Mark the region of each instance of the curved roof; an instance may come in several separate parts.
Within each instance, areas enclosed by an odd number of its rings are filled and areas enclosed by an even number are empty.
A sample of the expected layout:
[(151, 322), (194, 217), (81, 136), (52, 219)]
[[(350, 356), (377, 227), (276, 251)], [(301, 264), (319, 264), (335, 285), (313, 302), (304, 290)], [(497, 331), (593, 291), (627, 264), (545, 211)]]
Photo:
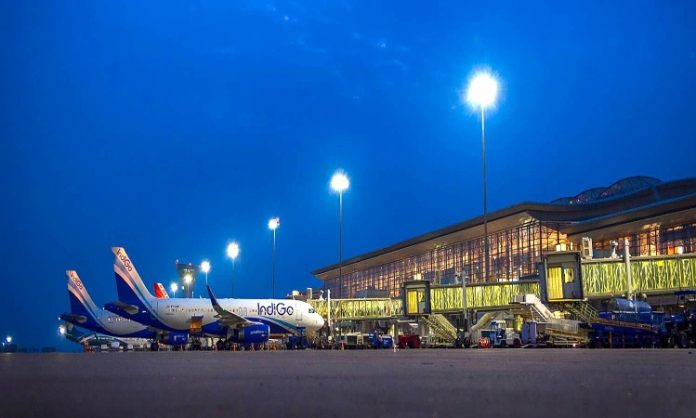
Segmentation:
[(575, 198), (572, 196), (566, 196), (568, 197), (563, 197), (556, 199), (549, 203), (553, 204), (562, 205), (567, 205), (571, 203), (571, 201)]
[(598, 200), (606, 189), (607, 188), (601, 187), (592, 188), (580, 193), (573, 198), (568, 204), (580, 204), (589, 203)]
[(584, 191), (574, 197), (565, 197), (557, 199), (550, 203), (560, 205), (571, 205), (586, 204), (622, 196), (660, 184), (662, 181), (654, 177), (644, 176), (632, 176), (620, 180), (607, 187), (596, 187)]
[[(522, 224), (532, 219), (564, 226), (566, 233), (579, 234), (583, 231), (639, 221), (656, 216), (674, 215), (679, 212), (686, 212), (687, 222), (692, 222), (696, 213), (696, 177), (665, 182), (649, 177), (628, 177), (600, 190), (611, 190), (606, 197), (601, 196), (597, 200), (578, 204), (569, 203), (579, 196), (558, 199), (552, 204), (525, 202), (489, 213), (487, 219), (490, 229), (495, 231)], [(427, 252), (438, 246), (447, 245), (483, 235), (484, 227), (484, 216), (480, 216), (408, 239), (316, 270), (311, 273), (321, 280), (336, 279), (341, 268), (346, 273), (404, 259), (406, 257)], [(596, 195), (591, 189), (580, 194)]]

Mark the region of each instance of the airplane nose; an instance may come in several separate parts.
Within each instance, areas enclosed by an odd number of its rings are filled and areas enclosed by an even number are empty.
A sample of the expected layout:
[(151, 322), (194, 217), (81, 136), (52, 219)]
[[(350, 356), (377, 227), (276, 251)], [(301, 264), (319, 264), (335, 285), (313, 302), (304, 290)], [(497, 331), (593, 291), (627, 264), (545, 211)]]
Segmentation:
[(323, 327), (324, 323), (324, 319), (319, 315), (317, 315), (316, 324), (317, 327), (319, 328)]

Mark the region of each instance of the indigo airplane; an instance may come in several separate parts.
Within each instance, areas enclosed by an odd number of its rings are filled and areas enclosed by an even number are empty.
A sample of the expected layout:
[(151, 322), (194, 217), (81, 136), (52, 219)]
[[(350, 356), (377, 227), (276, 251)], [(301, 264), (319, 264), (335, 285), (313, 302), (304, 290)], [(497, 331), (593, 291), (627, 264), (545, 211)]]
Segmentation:
[(209, 290), (211, 298), (179, 298), (157, 299), (150, 294), (123, 247), (111, 248), (115, 256), (114, 269), (119, 301), (107, 304), (105, 309), (157, 329), (173, 332), (184, 332), (224, 338), (232, 342), (237, 342), (246, 344), (266, 342), (271, 335), (285, 335), (303, 332), (314, 332), (323, 326), (324, 320), (310, 305), (302, 301), (278, 299), (216, 299)]
[(188, 333), (182, 332), (160, 331), (147, 327), (140, 323), (113, 313), (98, 308), (85, 288), (76, 271), (69, 270), (65, 272), (68, 277), (68, 294), (70, 302), (71, 312), (60, 315), (60, 319), (82, 328), (98, 333), (114, 337), (129, 338), (144, 338), (158, 341), (164, 344), (185, 344), (188, 339)]
[(116, 337), (99, 333), (89, 333), (76, 326), (72, 323), (67, 321), (60, 326), (60, 332), (68, 340), (79, 344), (83, 346), (102, 347), (105, 345), (110, 349), (128, 350), (139, 349), (145, 349), (149, 347), (151, 343), (151, 339), (124, 337)]

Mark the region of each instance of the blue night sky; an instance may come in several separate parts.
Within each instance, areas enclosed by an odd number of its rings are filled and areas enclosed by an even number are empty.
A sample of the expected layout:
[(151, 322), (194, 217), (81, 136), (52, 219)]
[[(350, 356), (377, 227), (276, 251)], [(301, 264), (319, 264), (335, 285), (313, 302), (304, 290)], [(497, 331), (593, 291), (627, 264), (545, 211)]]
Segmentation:
[(348, 258), (481, 214), (481, 142), (478, 116), (460, 103), (458, 95), (475, 68), (489, 67), (500, 76), (504, 88), (497, 107), (486, 119), (490, 211), (524, 201), (548, 201), (633, 175), (648, 175), (667, 180), (696, 176), (696, 7), (694, 2), (511, 2), (425, 2), (323, 1), (77, 2), (7, 1), (0, 4), (0, 145), (2, 186), (1, 249), (4, 256), (3, 289), (0, 293), (0, 333), (13, 335), (20, 345), (71, 347), (57, 336), (57, 315), (68, 309), (65, 269), (77, 269), (98, 306), (115, 299), (111, 245), (125, 246), (147, 284), (173, 281), (175, 259), (197, 263), (208, 257), (213, 265), (209, 278), (219, 296), (230, 295), (232, 264), (224, 255), (226, 242), (235, 239), (242, 245), (236, 268), (238, 297), (270, 297), (272, 236), (266, 225), (272, 215), (282, 218), (278, 234), (278, 294), (321, 284), (309, 272), (338, 260), (338, 198), (328, 187), (333, 170), (344, 168), (353, 183), (344, 197), (344, 256)]

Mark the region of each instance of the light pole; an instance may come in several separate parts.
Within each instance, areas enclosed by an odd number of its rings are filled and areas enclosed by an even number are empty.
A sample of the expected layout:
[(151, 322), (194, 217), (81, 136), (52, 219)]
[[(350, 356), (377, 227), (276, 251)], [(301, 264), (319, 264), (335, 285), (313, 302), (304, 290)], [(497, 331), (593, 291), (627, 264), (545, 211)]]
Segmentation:
[(235, 261), (240, 252), (240, 247), (236, 242), (232, 242), (228, 244), (226, 251), (227, 255), (232, 261), (232, 297), (234, 297), (234, 273)]
[(170, 285), (170, 289), (172, 292), (174, 296), (175, 299), (176, 297), (176, 292), (177, 292), (179, 287), (177, 283), (173, 282)]
[(272, 264), (272, 298), (275, 298), (275, 292), (276, 270), (276, 230), (280, 224), (279, 218), (276, 217), (269, 220), (268, 224), (268, 228), (273, 231), (273, 241)]
[(193, 289), (191, 288), (191, 284), (193, 280), (193, 278), (190, 274), (186, 274), (183, 279), (184, 285), (183, 287), (182, 285), (182, 289), (184, 289), (184, 297), (188, 297), (186, 295), (185, 289), (189, 289), (190, 291), (190, 297), (193, 297)]
[(484, 242), (485, 272), (485, 282), (489, 281), (490, 270), (489, 251), (489, 244), (487, 218), (487, 180), (486, 159), (485, 136), (485, 109), (492, 107), (495, 103), (498, 91), (498, 82), (492, 74), (486, 71), (482, 71), (475, 74), (469, 83), (466, 93), (466, 102), (476, 110), (480, 110), (481, 118), (482, 159), (483, 199)]
[(343, 172), (339, 171), (334, 174), (331, 180), (331, 188), (335, 191), (339, 193), (339, 287), (338, 298), (341, 299), (343, 295), (342, 294), (342, 196), (344, 191), (347, 190), (350, 184), (348, 177)]
[(200, 268), (201, 270), (205, 275), (205, 279), (206, 289), (208, 285), (208, 274), (211, 268), (211, 265), (209, 261), (208, 260), (204, 260), (201, 264)]

